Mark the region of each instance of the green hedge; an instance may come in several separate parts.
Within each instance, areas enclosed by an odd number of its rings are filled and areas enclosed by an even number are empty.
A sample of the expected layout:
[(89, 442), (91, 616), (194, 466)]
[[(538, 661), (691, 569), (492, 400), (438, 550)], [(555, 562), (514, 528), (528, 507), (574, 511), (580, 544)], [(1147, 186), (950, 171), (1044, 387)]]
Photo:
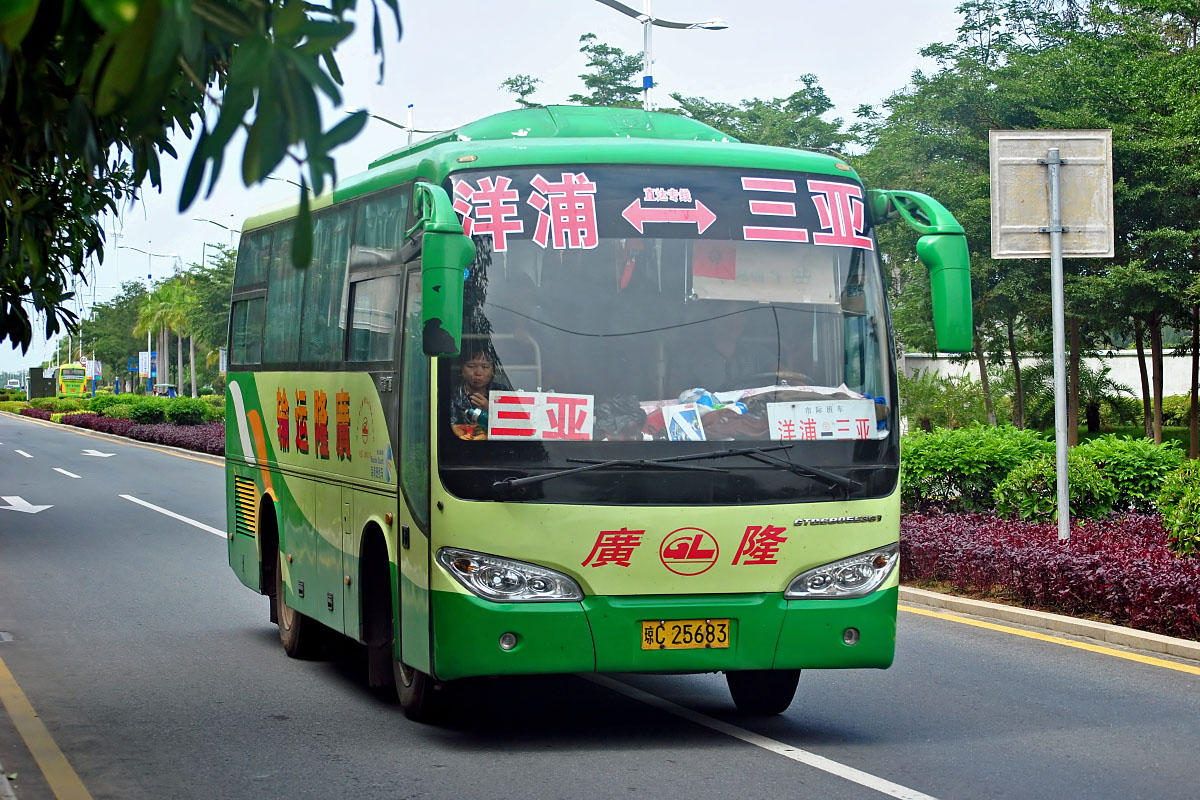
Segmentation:
[(140, 424), (152, 424), (164, 422), (166, 418), (166, 407), (172, 401), (168, 398), (156, 396), (139, 396), (130, 406), (130, 418)]
[(132, 419), (132, 399), (116, 404), (110, 405), (103, 411), (103, 416), (110, 418), (123, 419)]
[(917, 432), (904, 437), (902, 443), (901, 502), (908, 510), (940, 505), (952, 506), (957, 510), (984, 511), (993, 508), (993, 491), (1015, 466), (1039, 455), (1053, 453), (1054, 443), (1035, 431), (1017, 429), (1010, 426), (995, 427), (975, 424), (961, 429), (939, 429), (929, 433)]
[(1120, 437), (1109, 435), (1088, 440), (1080, 444), (1076, 450), (1089, 458), (1114, 485), (1117, 491), (1114, 507), (1118, 510), (1129, 510), (1145, 513), (1153, 511), (1161, 487), (1166, 477), (1180, 466), (1184, 459), (1183, 450), (1175, 440), (1157, 444), (1145, 438)]
[(178, 424), (191, 425), (199, 424), (205, 421), (211, 407), (201, 400), (190, 398), (176, 398), (167, 403), (164, 410), (166, 421)]
[[(1045, 454), (1016, 466), (994, 490), (995, 509), (1001, 516), (1018, 518), (1029, 521), (1057, 521), (1057, 462), (1053, 454)], [(1072, 517), (1092, 519), (1107, 516), (1113, 509), (1118, 493), (1116, 486), (1086, 455), (1076, 448), (1069, 451), (1067, 464), (1069, 499), (1069, 510)]]
[(129, 402), (130, 395), (97, 394), (88, 401), (88, 409), (100, 413), (104, 413), (106, 409), (114, 405)]
[(29, 406), (49, 411), (53, 413), (60, 413), (75, 412), (87, 409), (87, 401), (82, 399), (72, 398), (35, 398), (29, 402)]
[(1162, 517), (1163, 525), (1168, 534), (1170, 547), (1182, 555), (1200, 555), (1200, 460), (1188, 460), (1165, 478), (1157, 500), (1157, 507)]

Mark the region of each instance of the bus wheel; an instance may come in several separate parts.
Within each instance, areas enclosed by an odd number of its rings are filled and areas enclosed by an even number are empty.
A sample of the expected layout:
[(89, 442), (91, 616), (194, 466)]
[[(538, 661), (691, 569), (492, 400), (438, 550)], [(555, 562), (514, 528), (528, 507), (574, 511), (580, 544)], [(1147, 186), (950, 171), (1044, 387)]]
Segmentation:
[(420, 722), (428, 721), (436, 715), (440, 691), (431, 677), (397, 659), (393, 659), (393, 668), (394, 680), (400, 705), (409, 719)]
[(306, 659), (315, 655), (321, 646), (320, 624), (287, 605), (285, 598), (282, 575), (282, 561), (284, 557), (281, 551), (279, 555), (280, 561), (275, 570), (275, 593), (277, 609), (277, 621), (280, 639), (286, 654), (291, 658)]
[(794, 697), (801, 670), (747, 670), (726, 672), (727, 684), (736, 707), (742, 713), (759, 715), (780, 714), (789, 707)]

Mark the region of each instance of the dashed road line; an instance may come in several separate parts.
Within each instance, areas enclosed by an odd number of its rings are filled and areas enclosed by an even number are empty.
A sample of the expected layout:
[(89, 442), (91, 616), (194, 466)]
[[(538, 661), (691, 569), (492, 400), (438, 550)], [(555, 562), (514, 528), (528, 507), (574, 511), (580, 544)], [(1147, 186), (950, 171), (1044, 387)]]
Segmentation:
[(583, 675), (586, 679), (653, 707), (782, 756), (889, 796), (906, 800), (935, 800), (931, 796), (800, 748), (798, 748), (703, 714), (603, 675)]
[(80, 479), (81, 476), (61, 468), (55, 467), (54, 471), (58, 472), (71, 478)]
[(150, 509), (167, 516), (224, 538), (226, 537), (226, 532), (215, 528), (172, 511), (165, 509), (130, 495), (121, 494), (120, 497)]
[(20, 449), (16, 449), (15, 452), (21, 455), (26, 458), (33, 458), (32, 455), (25, 451)]

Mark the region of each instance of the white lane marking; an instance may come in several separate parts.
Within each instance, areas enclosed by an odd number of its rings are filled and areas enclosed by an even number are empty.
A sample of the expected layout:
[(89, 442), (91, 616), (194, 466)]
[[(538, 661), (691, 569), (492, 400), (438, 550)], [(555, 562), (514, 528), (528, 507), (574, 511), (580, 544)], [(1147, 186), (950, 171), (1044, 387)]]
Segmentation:
[(1, 499), (9, 505), (4, 506), (0, 506), (0, 510), (11, 510), (26, 513), (36, 513), (54, 507), (51, 505), (33, 505), (19, 496), (2, 496)]
[(15, 452), (27, 458), (32, 458), (33, 456), (26, 452), (22, 450), (16, 448)]
[(86, 449), (82, 451), (84, 455), (103, 458), (112, 457), (116, 453), (105, 453), (92, 449)]
[(58, 472), (71, 478), (78, 479), (82, 477), (78, 475), (61, 468), (56, 468), (53, 469)]
[(160, 513), (216, 535), (225, 538), (227, 533), (179, 514), (152, 504), (130, 495), (118, 495), (122, 498), (143, 506)]
[(814, 768), (818, 769), (889, 796), (906, 800), (936, 800), (931, 796), (799, 748), (794, 747), (697, 712), (670, 701), (602, 675), (584, 675), (586, 679), (629, 697), (690, 721)]

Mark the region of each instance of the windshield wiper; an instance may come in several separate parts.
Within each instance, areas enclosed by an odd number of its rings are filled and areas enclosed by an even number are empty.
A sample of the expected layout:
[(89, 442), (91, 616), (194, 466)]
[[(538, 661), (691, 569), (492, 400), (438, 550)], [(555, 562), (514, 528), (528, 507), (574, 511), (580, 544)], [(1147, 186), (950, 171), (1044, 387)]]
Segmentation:
[(850, 478), (809, 465), (796, 463), (770, 454), (769, 450), (789, 449), (789, 445), (769, 448), (745, 448), (739, 453), (761, 463), (782, 467), (795, 474), (812, 478), (824, 483), (832, 488), (840, 488), (845, 498), (849, 498), (851, 490), (860, 490), (863, 485), (859, 482)]
[(568, 461), (585, 463), (585, 466), (558, 470), (537, 475), (520, 478), (507, 478), (493, 482), (493, 489), (508, 489), (541, 482), (556, 478), (604, 468), (618, 466), (638, 468), (649, 467), (665, 467), (670, 469), (719, 473), (728, 473), (725, 469), (668, 463), (679, 459), (670, 458), (668, 459), (617, 459), (602, 461), (597, 461), (578, 459), (568, 459)]
[[(815, 479), (831, 487), (842, 489), (847, 498), (851, 490), (862, 489), (862, 484), (850, 478), (809, 465), (800, 464), (772, 455), (772, 451), (789, 450), (791, 445), (783, 444), (774, 446), (736, 448), (652, 459), (648, 460), (653, 464), (662, 465), (688, 461), (714, 459), (729, 456), (746, 456), (756, 461), (773, 466), (780, 466), (795, 474)], [(579, 459), (568, 459), (598, 466), (611, 462), (595, 462)]]

